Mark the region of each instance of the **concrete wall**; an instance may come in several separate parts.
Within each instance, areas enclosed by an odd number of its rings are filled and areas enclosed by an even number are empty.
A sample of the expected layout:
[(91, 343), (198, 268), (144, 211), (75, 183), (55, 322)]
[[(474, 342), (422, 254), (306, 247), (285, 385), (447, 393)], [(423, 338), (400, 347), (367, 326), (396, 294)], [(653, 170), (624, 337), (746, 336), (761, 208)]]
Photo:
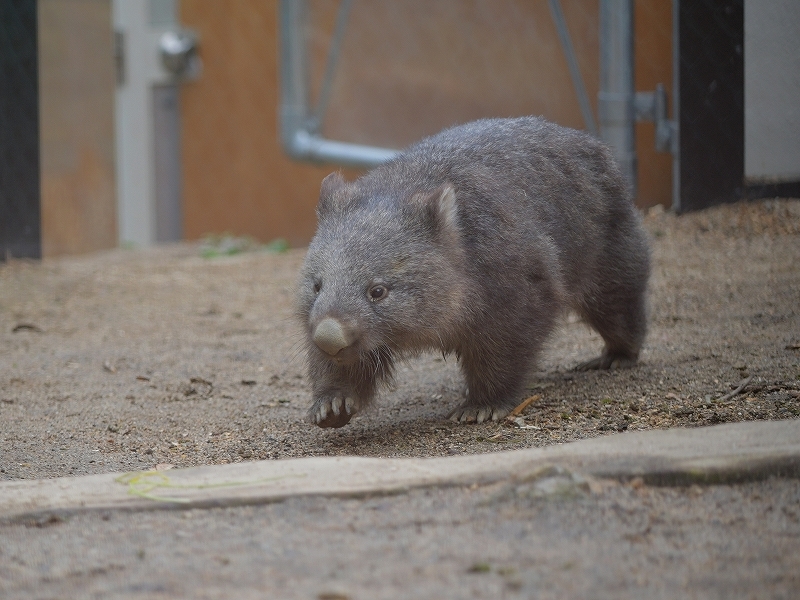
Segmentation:
[(800, 181), (800, 51), (797, 46), (800, 33), (800, 3), (796, 0), (745, 0), (745, 6), (745, 178), (754, 182)]

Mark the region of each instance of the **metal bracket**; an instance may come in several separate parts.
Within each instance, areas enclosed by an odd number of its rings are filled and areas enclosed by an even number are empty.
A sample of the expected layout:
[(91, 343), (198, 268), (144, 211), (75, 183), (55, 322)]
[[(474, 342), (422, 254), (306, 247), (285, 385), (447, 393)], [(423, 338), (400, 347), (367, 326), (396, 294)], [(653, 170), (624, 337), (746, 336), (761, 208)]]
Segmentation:
[(194, 31), (186, 29), (168, 30), (161, 35), (158, 42), (161, 61), (162, 65), (173, 77), (185, 80), (198, 78), (201, 70), (201, 63), (197, 52), (198, 46), (198, 35)]
[(634, 112), (636, 121), (647, 121), (654, 122), (656, 127), (655, 144), (656, 151), (675, 153), (677, 140), (675, 122), (668, 119), (668, 96), (664, 84), (658, 83), (654, 92), (636, 92), (634, 99)]

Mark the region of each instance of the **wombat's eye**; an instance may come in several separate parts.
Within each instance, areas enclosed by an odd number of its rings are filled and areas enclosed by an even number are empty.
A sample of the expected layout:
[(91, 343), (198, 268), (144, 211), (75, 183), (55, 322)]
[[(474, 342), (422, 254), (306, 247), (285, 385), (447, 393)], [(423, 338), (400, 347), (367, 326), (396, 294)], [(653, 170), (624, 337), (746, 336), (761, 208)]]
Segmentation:
[(321, 291), (322, 284), (320, 280), (315, 278), (313, 282), (313, 289), (315, 294), (317, 294)]
[(368, 294), (370, 301), (375, 302), (379, 301), (383, 299), (387, 296), (388, 292), (388, 288), (382, 285), (378, 284), (370, 287)]

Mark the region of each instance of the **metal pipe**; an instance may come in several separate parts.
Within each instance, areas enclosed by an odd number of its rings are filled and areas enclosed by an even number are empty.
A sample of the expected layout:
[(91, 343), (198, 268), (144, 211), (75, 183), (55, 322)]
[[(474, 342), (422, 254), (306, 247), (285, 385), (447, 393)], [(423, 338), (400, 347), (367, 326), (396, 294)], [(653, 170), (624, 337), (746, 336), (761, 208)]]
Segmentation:
[(353, 0), (342, 0), (340, 5), (334, 30), (326, 62), (326, 65), (316, 109), (309, 125), (309, 130), (318, 133), (322, 130), (325, 115), (329, 103), (332, 86), (333, 78), (338, 61), (345, 29), (351, 6)]
[(371, 168), (389, 160), (397, 154), (396, 150), (328, 140), (314, 133), (313, 118), (309, 106), (309, 95), (307, 55), (303, 35), (306, 10), (306, 0), (281, 0), (280, 9), (281, 89), (280, 126), (282, 147), (286, 153), (294, 159), (321, 162), (329, 162), (344, 166)]
[(600, 89), (598, 97), (598, 107), (601, 138), (612, 146), (621, 169), (628, 181), (634, 196), (636, 192), (636, 170), (637, 162), (635, 145), (634, 64), (633, 0), (601, 0), (600, 7)]
[(672, 209), (676, 212), (681, 212), (681, 194), (680, 127), (680, 28), (680, 0), (673, 0), (672, 5), (672, 55), (673, 77), (672, 94), (673, 98), (672, 109), (673, 114), (672, 137), (671, 143), (673, 160), (672, 165)]
[(589, 99), (579, 67), (571, 39), (559, 0), (549, 0), (550, 9), (568, 65), (572, 81), (581, 110), (585, 126), (591, 134), (597, 136), (598, 131)]
[(325, 139), (302, 130), (297, 130), (290, 142), (289, 152), (292, 156), (318, 162), (328, 162), (350, 167), (361, 167), (372, 168), (391, 159), (398, 154), (397, 150), (341, 142)]
[(305, 17), (305, 0), (282, 0), (280, 6), (280, 71), (281, 91), (280, 120), (282, 144), (287, 150), (291, 147), (295, 132), (304, 128), (307, 117), (308, 97), (308, 73), (304, 40), (301, 34)]

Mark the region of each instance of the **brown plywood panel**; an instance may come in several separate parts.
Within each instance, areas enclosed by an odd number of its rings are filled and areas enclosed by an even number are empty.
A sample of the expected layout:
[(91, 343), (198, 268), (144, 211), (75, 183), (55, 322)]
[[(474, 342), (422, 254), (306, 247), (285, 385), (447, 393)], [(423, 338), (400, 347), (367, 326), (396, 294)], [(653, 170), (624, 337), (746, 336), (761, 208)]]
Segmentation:
[(42, 248), (45, 256), (80, 253), (117, 246), (116, 205), (114, 186), (114, 128), (113, 115), (115, 87), (110, 4), (109, 0), (38, 0), (39, 33)]
[[(636, 89), (642, 91), (653, 91), (658, 83), (664, 84), (671, 103), (672, 85), (672, 3), (661, 0), (636, 0), (634, 4), (635, 14), (635, 77)], [(672, 154), (655, 151), (655, 127), (653, 123), (641, 122), (636, 126), (636, 140), (638, 159), (638, 184), (637, 205), (644, 208), (660, 204), (669, 207), (672, 202)]]
[(227, 232), (252, 236), (264, 242), (282, 236), (293, 245), (306, 244), (313, 234), (316, 222), (315, 210), (321, 178), (336, 168), (312, 166), (289, 160), (280, 147), (277, 121), (278, 107), (277, 2), (233, 0), (182, 0), (181, 5), (181, 23), (198, 31), (203, 71), (199, 79), (184, 85), (181, 92), (184, 234), (189, 240), (206, 234)]
[[(565, 59), (547, 3), (522, 0), (484, 2), (457, 0), (354, 0), (322, 134), (332, 139), (399, 148), (446, 126), (486, 116), (538, 114), (570, 127), (585, 127)], [(277, 3), (254, 0), (182, 0), (180, 20), (200, 33), (200, 53), (205, 66), (201, 78), (182, 87), (184, 202), (184, 232), (188, 238), (227, 231), (266, 240), (284, 236), (294, 245), (307, 243), (315, 228), (314, 209), (321, 179), (336, 167), (301, 164), (286, 158), (278, 140), (278, 70)], [(671, 83), (669, 4), (653, 0), (637, 0), (637, 89), (653, 89), (656, 82)], [(598, 2), (561, 0), (589, 98), (595, 110), (599, 79)], [(640, 204), (670, 203), (670, 156), (654, 153), (652, 124), (640, 124), (637, 129), (640, 173)], [(309, 0), (309, 39), (312, 103), (317, 99), (339, 0)]]
[[(488, 116), (540, 115), (566, 126), (581, 128), (585, 127), (562, 47), (547, 3), (512, 0), (489, 2), (457, 0), (402, 0), (354, 0), (334, 84), (325, 137), (398, 148), (448, 126)], [(562, 6), (591, 103), (596, 106), (598, 83), (598, 5), (592, 2), (564, 0)], [(338, 0), (316, 0), (310, 3), (310, 46), (316, 60), (312, 61), (311, 83), (320, 82)]]

